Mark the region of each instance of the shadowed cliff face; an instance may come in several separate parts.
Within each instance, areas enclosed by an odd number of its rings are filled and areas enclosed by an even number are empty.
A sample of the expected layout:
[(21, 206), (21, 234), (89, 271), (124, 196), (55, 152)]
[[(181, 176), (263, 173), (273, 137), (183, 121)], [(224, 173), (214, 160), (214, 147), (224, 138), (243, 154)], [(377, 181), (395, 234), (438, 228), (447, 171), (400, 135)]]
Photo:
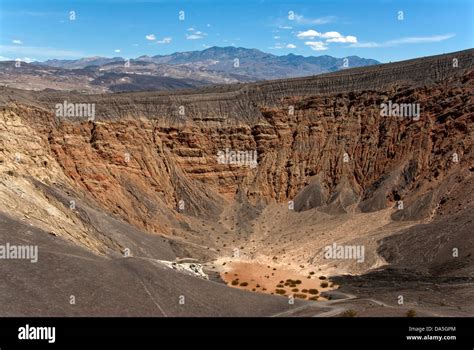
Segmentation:
[[(277, 239), (298, 230), (305, 233), (304, 221), (314, 216), (330, 220), (380, 212), (380, 223), (404, 222), (408, 225), (421, 222), (435, 222), (453, 214), (459, 215), (472, 209), (472, 195), (461, 202), (453, 193), (472, 193), (473, 156), (472, 152), (474, 75), (471, 50), (450, 55), (335, 73), (320, 77), (218, 88), (194, 93), (170, 94), (137, 93), (106, 96), (22, 92), (3, 89), (0, 124), (2, 156), (0, 167), (5, 186), (33, 186), (32, 177), (49, 186), (68, 189), (70, 196), (145, 231), (168, 236), (176, 243), (175, 251), (208, 259), (231, 255), (232, 249), (240, 243), (249, 243), (248, 256), (285, 254), (290, 264), (322, 263), (321, 244), (312, 245), (325, 230), (308, 232), (308, 238), (300, 238), (311, 248), (298, 254), (298, 241), (274, 244)], [(122, 250), (124, 245), (105, 240), (98, 234), (87, 233), (89, 226), (63, 209), (61, 235), (101, 252)], [(92, 121), (76, 118), (56, 117), (53, 106), (62, 101), (96, 103), (97, 117)], [(364, 265), (346, 265), (344, 272), (360, 273), (378, 265), (377, 245), (373, 242), (373, 258)], [(267, 232), (261, 240), (262, 248), (250, 243), (253, 236), (268, 231), (271, 224), (283, 228), (270, 243)], [(384, 107), (398, 105), (414, 107), (408, 115), (399, 116), (393, 109), (383, 116)], [(293, 222), (283, 214), (272, 217), (268, 212), (272, 206), (279, 206), (299, 218)], [(382, 253), (386, 259), (403, 260), (392, 248), (389, 238)], [(256, 156), (256, 166), (231, 152), (245, 152), (246, 157)], [(9, 212), (18, 212), (18, 202), (11, 201), (5, 209)], [(240, 237), (218, 242), (217, 236), (227, 234)], [(459, 67), (452, 67), (453, 57), (459, 58)], [(79, 230), (82, 234), (70, 235), (71, 230)], [(286, 243), (286, 253), (279, 251)], [(45, 227), (53, 225), (45, 219)]]

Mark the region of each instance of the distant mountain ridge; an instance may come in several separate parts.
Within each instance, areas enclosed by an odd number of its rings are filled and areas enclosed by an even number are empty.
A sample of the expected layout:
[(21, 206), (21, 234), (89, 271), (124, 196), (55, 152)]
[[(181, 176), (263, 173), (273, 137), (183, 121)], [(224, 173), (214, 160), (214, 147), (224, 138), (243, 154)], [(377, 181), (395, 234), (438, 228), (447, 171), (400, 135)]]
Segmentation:
[[(157, 64), (178, 65), (186, 65), (200, 63), (214, 70), (228, 72), (232, 70), (239, 70), (244, 72), (250, 77), (256, 76), (260, 79), (270, 79), (310, 75), (336, 71), (343, 68), (344, 59), (347, 59), (347, 67), (358, 67), (379, 64), (378, 60), (350, 56), (343, 58), (337, 58), (327, 55), (306, 57), (299, 55), (291, 54), (279, 56), (257, 50), (231, 46), (227, 47), (218, 47), (214, 46), (200, 51), (177, 52), (169, 55), (141, 56), (135, 59), (130, 59), (130, 64), (144, 62)], [(109, 58), (96, 56), (74, 60), (49, 60), (42, 63), (46, 65), (59, 68), (74, 69), (85, 68), (89, 66), (101, 66), (120, 63), (124, 63), (127, 59), (120, 57)]]
[(374, 65), (381, 63), (375, 60), (353, 56), (338, 58), (326, 55), (316, 57), (312, 56), (307, 57), (293, 54), (278, 56), (258, 50), (232, 46), (228, 47), (213, 47), (198, 51), (177, 52), (169, 55), (141, 56), (134, 59), (119, 57), (110, 58), (97, 56), (71, 60), (61, 60), (55, 59), (30, 64), (22, 63), (23, 69), (10, 69), (12, 64), (0, 63), (0, 84), (20, 88), (39, 90), (50, 88), (60, 90), (69, 90), (73, 89), (89, 92), (108, 92), (162, 90), (168, 90), (197, 87), (207, 85), (247, 82), (308, 76), (337, 71), (341, 69)]

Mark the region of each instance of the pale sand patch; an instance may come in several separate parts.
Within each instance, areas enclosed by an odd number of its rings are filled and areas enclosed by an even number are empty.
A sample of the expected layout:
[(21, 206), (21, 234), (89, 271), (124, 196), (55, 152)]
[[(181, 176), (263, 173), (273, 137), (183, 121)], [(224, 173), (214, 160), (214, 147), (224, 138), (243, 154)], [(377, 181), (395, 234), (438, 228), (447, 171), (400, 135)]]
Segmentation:
[[(320, 280), (316, 271), (311, 271), (315, 274), (303, 274), (295, 270), (286, 268), (276, 265), (266, 265), (253, 262), (235, 261), (231, 261), (226, 264), (226, 268), (221, 270), (221, 278), (231, 287), (257, 292), (269, 294), (279, 295), (276, 290), (284, 290), (285, 294), (279, 294), (287, 297), (292, 295), (296, 298), (300, 297), (303, 299), (308, 300), (313, 297), (318, 296), (318, 300), (327, 300), (323, 297), (318, 295), (322, 292), (336, 289), (337, 286), (326, 280)], [(309, 289), (316, 289), (319, 294), (313, 294), (309, 293)], [(322, 287), (320, 283), (327, 283), (327, 286)]]

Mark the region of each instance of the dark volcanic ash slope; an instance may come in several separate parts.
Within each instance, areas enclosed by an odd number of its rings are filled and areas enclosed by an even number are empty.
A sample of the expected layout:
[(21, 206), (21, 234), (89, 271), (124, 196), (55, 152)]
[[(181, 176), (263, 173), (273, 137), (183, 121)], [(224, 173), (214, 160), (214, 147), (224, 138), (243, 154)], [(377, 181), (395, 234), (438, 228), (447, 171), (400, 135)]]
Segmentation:
[[(2, 211), (93, 252), (105, 260), (121, 254), (125, 248), (131, 247), (135, 257), (172, 260), (174, 256), (208, 261), (232, 256), (233, 248), (243, 246), (248, 259), (271, 259), (298, 266), (322, 267), (329, 273), (364, 273), (385, 263), (417, 275), (468, 278), (473, 274), (472, 212), (473, 129), (473, 49), (462, 52), (364, 68), (352, 69), (316, 77), (227, 86), (174, 93), (128, 93), (109, 95), (86, 95), (51, 92), (38, 93), (2, 88), (0, 184)], [(323, 261), (321, 251), (324, 246), (334, 242), (366, 245), (367, 257), (363, 264)], [(75, 103), (95, 103), (96, 120), (55, 118), (54, 105), (64, 101)], [(217, 153), (226, 149), (240, 151), (257, 150), (258, 166), (252, 167), (217, 163)], [(160, 252), (147, 249), (157, 244), (150, 239), (140, 245), (141, 231), (131, 234), (119, 224), (120, 219), (141, 230), (166, 237), (173, 255), (162, 257)], [(381, 104), (390, 102), (401, 104), (419, 104), (421, 118), (381, 116)], [(262, 314), (277, 312), (270, 296), (268, 309), (262, 309)], [(224, 300), (214, 314), (226, 315)], [(294, 201), (294, 211), (288, 211), (287, 201)], [(75, 201), (77, 209), (70, 210), (70, 200)], [(452, 248), (459, 248), (459, 255), (453, 257)], [(238, 298), (247, 298), (248, 293), (240, 292)], [(157, 293), (156, 286), (147, 286)]]

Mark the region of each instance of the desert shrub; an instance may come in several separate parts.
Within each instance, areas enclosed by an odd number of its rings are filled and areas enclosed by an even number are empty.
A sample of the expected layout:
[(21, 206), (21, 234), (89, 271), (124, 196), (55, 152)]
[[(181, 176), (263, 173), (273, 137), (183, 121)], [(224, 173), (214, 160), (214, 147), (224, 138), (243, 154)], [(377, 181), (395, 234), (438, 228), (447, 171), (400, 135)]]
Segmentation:
[(310, 297), (309, 300), (316, 301), (318, 300), (318, 296), (312, 296), (314, 297)]
[(345, 311), (342, 314), (343, 317), (356, 317), (357, 313), (355, 310), (350, 309)]
[(416, 311), (412, 309), (410, 309), (409, 311), (408, 309), (406, 316), (409, 317), (415, 317), (416, 315)]
[(323, 282), (319, 285), (323, 288), (324, 288), (328, 287), (328, 283), (327, 282)]
[(275, 289), (275, 293), (283, 295), (284, 294), (286, 294), (286, 291), (283, 289)]
[(325, 280), (328, 278), (324, 276), (319, 276), (319, 279), (321, 280)]
[(312, 271), (308, 273), (310, 274), (308, 275), (314, 275), (316, 273)]
[(316, 289), (310, 289), (309, 288), (308, 293), (314, 295), (316, 295), (320, 292)]
[(239, 284), (240, 283), (236, 280), (234, 280), (230, 283), (233, 285), (234, 285), (234, 286)]
[(260, 288), (260, 285), (258, 284), (257, 283), (256, 288)]
[(279, 284), (275, 287), (282, 288), (284, 288), (284, 285), (283, 284)]
[(295, 298), (306, 299), (307, 296), (304, 294), (298, 293), (296, 293), (293, 295)]
[(248, 286), (248, 283), (247, 282), (243, 282), (239, 284), (241, 285), (239, 286), (245, 286), (243, 287)]
[(297, 292), (300, 290), (298, 288), (294, 288), (293, 287), (292, 292)]
[(308, 289), (302, 289), (303, 294), (304, 293), (308, 293)]
[(301, 280), (297, 280), (293, 282), (296, 284), (300, 284), (303, 282)]

